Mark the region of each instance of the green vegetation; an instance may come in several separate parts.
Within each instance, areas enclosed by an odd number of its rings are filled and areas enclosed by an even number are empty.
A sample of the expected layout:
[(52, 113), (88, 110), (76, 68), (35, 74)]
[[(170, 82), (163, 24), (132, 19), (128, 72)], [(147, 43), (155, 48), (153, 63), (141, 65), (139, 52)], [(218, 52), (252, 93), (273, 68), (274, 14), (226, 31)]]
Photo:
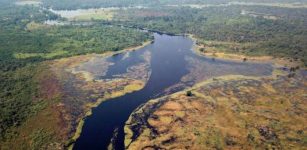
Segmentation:
[(48, 134), (48, 132), (47, 132), (42, 129), (39, 129), (30, 135), (31, 139), (33, 142), (32, 141), (31, 146), (34, 149), (38, 149), (36, 150), (40, 149), (45, 146), (46, 143), (45, 142), (52, 139), (52, 135)]
[[(255, 2), (259, 3), (263, 5), (268, 5), (278, 3), (287, 3), (285, 4), (299, 2), (296, 0), (252, 0), (252, 2), (249, 0), (42, 0), (44, 6), (47, 7), (51, 7), (54, 9), (66, 9), (70, 10), (77, 9), (93, 8), (108, 7), (120, 7), (139, 6), (156, 7), (168, 5), (211, 5), (226, 4), (230, 2), (242, 2), (251, 3)], [(302, 3), (305, 1), (298, 1)]]
[[(301, 8), (297, 9), (262, 6), (229, 6), (225, 7), (209, 7), (202, 9), (196, 9), (188, 7), (177, 8), (171, 7), (140, 9), (132, 9), (122, 10), (114, 15), (114, 20), (121, 20), (119, 21), (113, 21), (116, 23), (150, 29), (166, 33), (175, 34), (194, 34), (198, 40), (198, 44), (206, 46), (207, 41), (227, 42), (227, 45), (221, 43), (217, 46), (223, 47), (223, 52), (234, 53), (256, 56), (263, 55), (269, 55), (277, 57), (290, 57), (296, 60), (301, 59), (307, 66), (307, 47), (306, 43), (307, 35), (307, 31), (306, 27), (307, 23), (307, 9)], [(242, 13), (245, 12), (259, 12), (257, 16)], [(279, 19), (267, 18), (267, 14)], [(147, 15), (139, 15), (142, 12)]]
[(63, 26), (61, 27), (52, 27), (34, 30), (35, 31), (26, 31), (22, 30), (16, 31), (15, 29), (9, 30), (5, 30), (0, 33), (0, 40), (2, 43), (0, 49), (2, 60), (0, 64), (0, 69), (4, 71), (10, 70), (14, 70), (15, 68), (23, 66), (29, 62), (37, 62), (45, 60), (89, 53), (102, 53), (106, 51), (117, 51), (129, 47), (137, 46), (142, 44), (142, 42), (150, 38), (149, 34), (145, 34), (132, 29), (125, 30), (118, 27), (102, 26), (89, 26), (85, 27), (79, 26)]
[(192, 92), (191, 91), (187, 91), (186, 94), (186, 96), (190, 96), (188, 97), (192, 96)]
[(46, 102), (39, 97), (38, 89), (39, 87), (36, 78), (39, 73), (43, 68), (36, 65), (28, 65), (28, 66), (11, 71), (4, 72), (0, 74), (0, 88), (2, 89), (0, 95), (1, 102), (0, 105), (1, 109), (0, 110), (0, 125), (1, 141), (6, 138), (10, 138), (12, 135), (6, 134), (11, 132), (7, 131), (11, 127), (17, 127), (21, 125), (28, 117), (36, 113), (45, 107)]
[[(110, 7), (119, 7), (138, 6), (140, 5), (145, 6), (155, 6), (159, 5), (159, 6), (163, 5), (174, 4), (188, 4), (203, 3), (203, 1), (201, 0), (191, 0), (187, 1), (171, 0), (158, 0), (154, 1), (150, 0), (51, 0), (43, 0), (43, 3), (45, 7), (52, 7), (52, 8), (61, 10), (62, 9), (67, 9), (72, 10), (70, 9), (90, 8)], [(209, 0), (210, 3), (217, 3), (213, 1), (215, 0)], [(227, 2), (224, 0), (217, 0), (220, 2)]]
[[(0, 149), (2, 149), (2, 143), (6, 143), (6, 149), (9, 142), (15, 142), (14, 138), (25, 136), (27, 141), (24, 148), (40, 149), (46, 145), (45, 141), (54, 141), (53, 137), (56, 131), (51, 130), (53, 124), (45, 128), (34, 129), (30, 127), (39, 120), (49, 118), (55, 120), (58, 114), (54, 113), (51, 104), (60, 98), (44, 96), (42, 92), (43, 86), (51, 84), (54, 80), (42, 85), (42, 72), (49, 72), (46, 61), (66, 57), (91, 53), (103, 53), (107, 51), (118, 51), (125, 48), (138, 46), (153, 37), (148, 33), (141, 32), (136, 29), (105, 25), (102, 24), (120, 24), (135, 27), (144, 28), (165, 33), (176, 34), (193, 34), (198, 39), (197, 44), (204, 47), (200, 50), (204, 52), (213, 47), (215, 51), (229, 53), (236, 53), (255, 56), (264, 55), (270, 55), (276, 57), (290, 57), (294, 60), (302, 60), (307, 67), (307, 8), (289, 8), (285, 7), (234, 5), (222, 7), (213, 6), (204, 8), (200, 7), (187, 7), (167, 6), (165, 5), (206, 4), (223, 4), (233, 0), (159, 0), (155, 1), (147, 0), (42, 0), (43, 6), (55, 9), (72, 9), (85, 8), (143, 6), (148, 6), (148, 8), (136, 9), (118, 9), (110, 11), (97, 11), (79, 16), (75, 20), (91, 21), (90, 25), (72, 25), (54, 26), (43, 24), (47, 20), (62, 20), (64, 19), (42, 7), (26, 5), (22, 6), (13, 4), (17, 0), (0, 0), (0, 90), (0, 137)], [(143, 84), (132, 84), (125, 87), (124, 91), (131, 91), (142, 88)], [(268, 3), (285, 2), (290, 3), (296, 0), (270, 0), (266, 1), (260, 0), (252, 0), (255, 2)], [(161, 118), (162, 123), (168, 123), (170, 118)], [(233, 143), (231, 137), (226, 137), (226, 143)], [(123, 94), (119, 92), (110, 94), (109, 96), (117, 96)], [(254, 140), (254, 134), (248, 134), (249, 139)], [(190, 91), (185, 94), (189, 96), (196, 94)], [(178, 116), (184, 116), (182, 112), (177, 112)], [(22, 129), (29, 129), (22, 134)], [(248, 0), (241, 0), (241, 2), (251, 2)], [(51, 120), (43, 120), (45, 124)], [(38, 116), (44, 111), (44, 115)], [(293, 72), (291, 78), (295, 77)], [(276, 124), (272, 124), (275, 129)]]
[(110, 20), (114, 17), (112, 16), (114, 15), (112, 10), (98, 10), (100, 9), (96, 10), (89, 11), (85, 13), (75, 17), (74, 20), (86, 21), (95, 20)]
[[(18, 6), (5, 1), (1, 1), (0, 10), (0, 86), (1, 90), (0, 94), (0, 150), (2, 142), (7, 142), (19, 135), (17, 128), (21, 126), (32, 116), (36, 115), (48, 107), (47, 98), (42, 97), (41, 92), (42, 87), (39, 77), (44, 70), (49, 70), (45, 63), (41, 63), (47, 60), (55, 59), (65, 57), (90, 53), (103, 53), (107, 51), (117, 51), (126, 48), (140, 45), (151, 38), (150, 34), (133, 29), (123, 29), (119, 27), (114, 27), (102, 25), (78, 26), (50, 26), (43, 23), (46, 20), (52, 20), (60, 17), (39, 7), (29, 6)], [(42, 131), (33, 133), (32, 147), (35, 149), (43, 144), (43, 141), (50, 139), (50, 135)]]

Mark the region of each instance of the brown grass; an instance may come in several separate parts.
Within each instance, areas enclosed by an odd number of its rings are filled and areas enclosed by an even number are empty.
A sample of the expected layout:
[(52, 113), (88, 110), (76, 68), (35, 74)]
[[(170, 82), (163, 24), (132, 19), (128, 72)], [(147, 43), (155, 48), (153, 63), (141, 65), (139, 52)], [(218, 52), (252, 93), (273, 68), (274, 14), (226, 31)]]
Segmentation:
[[(142, 129), (140, 134), (135, 141), (126, 140), (126, 146), (130, 149), (152, 149), (156, 148), (167, 149), (256, 149), (300, 149), (306, 146), (306, 131), (307, 115), (305, 111), (307, 108), (307, 100), (306, 93), (307, 89), (306, 82), (306, 76), (299, 74), (294, 78), (288, 78), (284, 76), (277, 78), (273, 78), (269, 77), (256, 79), (242, 79), (221, 80), (200, 84), (193, 89), (194, 96), (188, 97), (182, 92), (153, 101), (144, 106), (143, 109), (150, 108), (147, 105), (162, 103), (162, 105), (155, 109), (147, 120), (149, 124), (142, 124), (138, 127)], [(127, 125), (124, 131), (128, 131), (129, 125)], [(129, 124), (133, 124), (131, 117)]]
[(14, 130), (18, 135), (10, 140), (4, 143), (1, 147), (4, 149), (18, 150), (19, 149), (36, 149), (40, 148), (49, 149), (57, 148), (58, 149), (63, 147), (63, 141), (65, 141), (69, 138), (67, 137), (68, 133), (66, 121), (63, 121), (63, 117), (61, 113), (62, 106), (60, 102), (60, 99), (62, 95), (61, 90), (61, 86), (53, 73), (49, 69), (48, 67), (41, 67), (41, 73), (35, 78), (39, 82), (40, 88), (40, 96), (34, 99), (44, 99), (45, 108), (40, 111), (36, 114), (31, 117), (24, 123), (19, 127)]

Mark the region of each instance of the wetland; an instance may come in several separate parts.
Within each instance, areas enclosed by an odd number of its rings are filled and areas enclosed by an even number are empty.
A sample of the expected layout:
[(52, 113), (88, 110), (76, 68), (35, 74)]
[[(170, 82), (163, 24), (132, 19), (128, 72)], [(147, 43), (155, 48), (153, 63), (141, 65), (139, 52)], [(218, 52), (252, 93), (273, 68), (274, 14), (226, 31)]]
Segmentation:
[(0, 150), (43, 149), (50, 150), (59, 149), (133, 149), (305, 149), (307, 141), (306, 114), (307, 107), (306, 36), (306, 2), (295, 2), (291, 0), (266, 2), (255, 0), (248, 2), (239, 2), (227, 0), (191, 1), (172, 0), (163, 2), (144, 0), (137, 1), (117, 0), (0, 0), (0, 81), (0, 113)]
[[(215, 77), (227, 75), (262, 76), (267, 76), (271, 75), (273, 68), (270, 63), (239, 62), (215, 59), (208, 58), (198, 55), (193, 50), (194, 41), (186, 36), (173, 36), (155, 33), (153, 43), (138, 50), (118, 54), (105, 58), (109, 65), (106, 70), (106, 65), (101, 65), (100, 58), (83, 64), (87, 69), (86, 71), (94, 75), (94, 80), (111, 80), (127, 74), (132, 74), (127, 78), (143, 78), (133, 74), (132, 68), (142, 68), (141, 71), (146, 73), (136, 73), (139, 75), (146, 74), (146, 80), (141, 80), (145, 83), (144, 87), (140, 90), (118, 97), (103, 102), (96, 107), (92, 109), (92, 115), (88, 116), (84, 119), (84, 123), (80, 136), (76, 141), (73, 149), (105, 149), (112, 145), (116, 149), (125, 149), (124, 144), (125, 135), (124, 130), (125, 123), (128, 119), (131, 113), (137, 108), (151, 99), (157, 98), (161, 96), (179, 91), (191, 86), (200, 81)], [(142, 67), (142, 59), (147, 60), (147, 64)]]

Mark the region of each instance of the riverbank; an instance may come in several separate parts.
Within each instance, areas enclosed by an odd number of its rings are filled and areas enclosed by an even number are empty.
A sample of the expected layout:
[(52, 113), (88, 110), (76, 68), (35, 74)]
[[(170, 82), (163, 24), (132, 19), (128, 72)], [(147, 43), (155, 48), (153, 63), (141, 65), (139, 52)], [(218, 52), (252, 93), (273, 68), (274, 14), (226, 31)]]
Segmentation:
[[(306, 116), (302, 112), (305, 108), (304, 100), (307, 82), (305, 74), (298, 70), (295, 77), (288, 78), (285, 73), (283, 76), (252, 77), (240, 76), (225, 76), (210, 79), (197, 84), (191, 88), (176, 93), (152, 100), (140, 107), (132, 113), (129, 119), (126, 123), (125, 130), (126, 135), (125, 143), (126, 149), (140, 149), (144, 148), (169, 149), (200, 149), (213, 148), (230, 149), (235, 148), (251, 149), (254, 147), (295, 149), (304, 146), (304, 134), (296, 134), (304, 130), (303, 124), (307, 123)], [(293, 115), (295, 111), (300, 113)], [(291, 122), (299, 122), (297, 125)], [(295, 103), (302, 104), (294, 106)], [(289, 138), (296, 139), (295, 142)]]
[[(125, 134), (125, 147), (129, 149), (130, 145), (134, 142), (136, 142), (138, 137), (136, 136), (149, 136), (149, 132), (153, 132), (152, 131), (153, 128), (148, 127), (145, 127), (149, 125), (147, 122), (148, 117), (151, 115), (163, 105), (167, 102), (169, 98), (174, 98), (182, 96), (180, 95), (185, 95), (188, 91), (192, 91), (196, 90), (201, 87), (210, 84), (212, 84), (219, 81), (228, 81), (242, 79), (260, 79), (260, 77), (250, 77), (238, 75), (229, 75), (225, 76), (208, 79), (206, 80), (196, 84), (194, 86), (172, 94), (163, 96), (156, 99), (149, 100), (148, 102), (143, 105), (139, 107), (131, 114), (129, 118), (126, 122), (126, 124), (124, 128)], [(175, 110), (176, 111), (171, 113), (173, 114), (182, 116), (182, 112), (177, 112), (176, 110), (176, 106), (178, 105), (172, 105), (172, 106), (171, 110)], [(169, 118), (164, 118), (166, 122), (166, 120), (171, 119)], [(135, 145), (130, 149), (136, 148)], [(195, 95), (194, 91), (192, 95)]]
[[(83, 106), (77, 109), (81, 110), (80, 115), (74, 119), (78, 121), (76, 128), (76, 130), (72, 136), (71, 140), (68, 142), (67, 146), (72, 150), (74, 142), (79, 138), (82, 131), (84, 124), (84, 119), (92, 115), (92, 108), (96, 107), (105, 101), (111, 98), (119, 97), (126, 94), (143, 88), (146, 82), (141, 82), (144, 84), (138, 84), (132, 88), (124, 88), (130, 86), (135, 82), (142, 83), (135, 80), (129, 80), (123, 79), (125, 80), (100, 81), (95, 79), (93, 74), (92, 74), (87, 70), (83, 71), (82, 72), (82, 68), (88, 68), (81, 65), (86, 65), (86, 62), (91, 62), (91, 64), (94, 64), (95, 60), (100, 60), (107, 57), (120, 54), (124, 52), (135, 50), (135, 46), (134, 48), (128, 48), (122, 51), (116, 52), (110, 52), (102, 54), (91, 54), (83, 56), (77, 56), (73, 58), (69, 58), (66, 60), (62, 61), (63, 63), (60, 61), (56, 68), (64, 67), (61, 72), (66, 71), (67, 73), (72, 75), (75, 79), (71, 80), (68, 84), (72, 84), (72, 87), (76, 87), (77, 89), (76, 91), (81, 94), (84, 94), (80, 100), (83, 100), (81, 106)], [(99, 66), (104, 66), (96, 69), (100, 69), (101, 75), (108, 69), (109, 64), (105, 61), (99, 61)], [(97, 91), (91, 96), (99, 99), (96, 101), (91, 100), (87, 95), (92, 90)], [(107, 94), (100, 95), (106, 91), (103, 89), (108, 89), (111, 88), (111, 91)], [(148, 44), (153, 43), (148, 41), (144, 45), (143, 43), (139, 48), (145, 47)], [(79, 71), (74, 71), (74, 68), (81, 68)], [(71, 101), (66, 101), (67, 104), (74, 103)], [(126, 92), (125, 89), (130, 89)], [(79, 92), (78, 89), (82, 89)], [(140, 68), (138, 69), (145, 70)], [(76, 108), (71, 109), (75, 110)], [(113, 86), (116, 85), (116, 87)]]
[[(152, 43), (152, 41), (146, 41), (141, 45), (134, 47), (129, 47), (119, 51), (114, 52), (108, 51), (102, 54), (90, 54), (59, 59), (54, 61), (50, 61), (51, 70), (56, 74), (58, 80), (64, 85), (63, 90), (65, 91), (62, 103), (65, 110), (62, 111), (62, 116), (70, 116), (63, 119), (69, 124), (76, 124), (76, 126), (72, 125), (69, 127), (73, 134), (69, 136), (69, 139), (64, 146), (72, 150), (74, 141), (80, 136), (84, 122), (84, 118), (91, 115), (92, 111), (91, 112), (92, 108), (97, 107), (101, 103), (109, 99), (122, 96), (129, 93), (142, 89), (146, 84), (144, 79), (134, 79), (128, 75), (115, 79), (104, 81), (94, 80), (94, 75), (88, 71), (84, 71), (80, 70), (76, 71), (76, 68), (81, 68), (79, 67), (88, 62), (93, 62), (97, 60), (132, 51), (141, 49)], [(100, 62), (101, 68), (100, 66), (101, 72), (106, 72), (108, 69), (109, 63), (105, 61)], [(77, 103), (71, 99), (80, 99), (76, 102), (80, 103), (79, 106), (67, 106), (71, 103)], [(147, 70), (143, 68), (134, 68), (137, 69), (142, 69), (145, 71)], [(75, 113), (79, 115), (71, 116)], [(78, 112), (74, 112), (73, 110), (78, 110)], [(76, 95), (72, 94), (74, 93), (79, 93)], [(92, 90), (96, 91), (93, 94)], [(93, 98), (98, 99), (93, 101)], [(137, 72), (136, 70), (133, 71)]]
[(189, 34), (186, 36), (189, 36), (195, 43), (193, 47), (193, 50), (199, 55), (207, 57), (214, 59), (221, 59), (234, 61), (241, 62), (245, 62), (264, 63), (270, 63), (275, 64), (273, 65), (277, 67), (281, 67), (294, 68), (299, 66), (299, 67), (307, 69), (304, 65), (302, 61), (291, 59), (293, 58), (275, 58), (271, 56), (266, 55), (260, 56), (251, 56), (238, 53), (228, 53), (221, 50), (220, 51), (218, 47), (211, 48), (213, 47), (207, 47), (204, 45), (198, 44), (198, 42), (196, 41), (200, 40), (193, 35)]
[[(297, 107), (292, 107), (292, 104), (304, 99), (307, 84), (304, 70), (296, 69), (291, 71), (279, 68), (284, 66), (282, 63), (268, 56), (254, 58), (250, 57), (245, 61), (249, 61), (257, 63), (274, 63), (274, 68), (271, 75), (258, 77), (238, 75), (228, 75), (219, 77), (215, 77), (197, 83), (192, 87), (176, 93), (158, 98), (150, 101), (136, 109), (129, 117), (124, 128), (125, 132), (125, 149), (132, 149), (152, 148), (157, 149), (190, 149), (219, 148), (223, 149), (240, 148), (249, 149), (255, 146), (265, 148), (298, 148), (304, 143), (302, 135), (293, 135), (299, 142), (295, 143), (287, 139), (295, 133), (284, 133), (284, 129), (291, 128), (292, 132), (304, 130), (302, 126), (293, 125), (288, 123), (289, 119), (292, 121), (298, 121), (302, 124), (306, 123), (306, 116), (302, 115), (297, 115), (294, 120), (292, 113), (297, 111)], [(221, 55), (218, 59), (242, 62), (245, 56), (233, 54), (232, 57)], [(200, 53), (200, 50), (194, 47), (194, 51), (199, 55), (209, 57)], [(274, 125), (274, 119), (280, 120), (278, 126)], [(268, 113), (257, 111), (264, 108)], [(300, 108), (305, 109), (303, 104)]]

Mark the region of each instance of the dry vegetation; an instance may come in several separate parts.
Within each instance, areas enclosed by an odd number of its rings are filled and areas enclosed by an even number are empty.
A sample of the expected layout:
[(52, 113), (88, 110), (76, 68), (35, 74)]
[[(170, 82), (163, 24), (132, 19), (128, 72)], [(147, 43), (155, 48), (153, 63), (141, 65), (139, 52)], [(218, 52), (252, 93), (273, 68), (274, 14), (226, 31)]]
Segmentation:
[[(302, 61), (288, 57), (280, 58), (264, 55), (266, 56), (260, 55), (249, 55), (247, 51), (254, 45), (256, 45), (256, 43), (243, 43), (245, 44), (239, 43), (231, 42), (209, 41), (202, 41), (201, 43), (197, 42), (197, 43), (194, 47), (195, 50), (198, 54), (213, 58), (225, 59), (228, 60), (236, 61), (263, 62), (271, 62), (278, 66), (287, 67), (295, 67), (299, 66), (304, 67), (304, 63)], [(190, 37), (197, 41), (197, 39), (192, 36)]]
[(45, 99), (41, 103), (43, 108), (26, 121), (23, 125), (14, 130), (18, 135), (11, 140), (1, 143), (1, 149), (61, 149), (70, 147), (78, 137), (81, 132), (84, 117), (91, 114), (91, 108), (95, 107), (102, 102), (108, 99), (118, 97), (128, 93), (142, 89), (145, 85), (150, 75), (149, 65), (150, 61), (150, 53), (144, 52), (144, 61), (128, 68), (126, 73), (117, 76), (113, 79), (97, 79), (97, 76), (103, 76), (108, 71), (109, 66), (113, 64), (105, 60), (116, 53), (111, 53), (99, 54), (92, 54), (60, 59), (43, 63), (47, 67), (42, 67), (40, 72), (36, 77), (39, 82), (40, 88), (39, 99)]
[(302, 73), (298, 71), (296, 75), (290, 78), (283, 76), (260, 78), (248, 78), (243, 76), (235, 77), (224, 77), (208, 80), (195, 86), (191, 91), (191, 96), (186, 92), (180, 92), (175, 94), (151, 101), (140, 108), (134, 113), (130, 117), (125, 128), (126, 136), (125, 144), (128, 149), (256, 149), (304, 149), (307, 145), (307, 130), (306, 126), (307, 122), (307, 116), (306, 112), (307, 108), (307, 87), (306, 74)]
[(83, 123), (82, 118), (91, 114), (91, 108), (95, 107), (105, 100), (121, 96), (128, 93), (142, 89), (145, 85), (150, 75), (149, 66), (149, 59), (150, 55), (145, 53), (146, 57), (144, 55), (144, 62), (128, 68), (127, 73), (118, 76), (112, 79), (98, 79), (97, 77), (104, 75), (112, 63), (106, 61), (106, 58), (113, 55), (113, 53), (105, 53), (107, 54), (99, 55), (95, 54), (79, 56), (57, 60), (52, 62), (52, 68), (56, 75), (58, 80), (62, 83), (63, 93), (62, 101), (60, 103), (62, 108), (60, 113), (63, 121), (66, 125), (64, 130), (68, 131), (65, 135), (72, 139), (65, 146), (70, 146), (76, 140), (81, 132), (82, 125)]
[[(63, 108), (60, 102), (60, 98), (63, 96), (61, 90), (61, 86), (56, 78), (54, 73), (50, 72), (50, 68), (49, 68), (47, 63), (43, 63), (40, 68), (40, 72), (34, 77), (37, 81), (40, 89), (38, 95), (40, 96), (34, 98), (37, 103), (40, 103), (39, 107), (34, 109), (40, 110), (32, 115), (27, 121), (17, 128), (12, 131), (16, 133), (12, 139), (6, 141), (1, 143), (1, 149), (9, 149), (13, 150), (22, 149), (61, 149), (61, 143), (67, 139), (67, 132), (68, 134), (67, 125), (63, 120), (61, 112)], [(46, 140), (49, 143), (45, 143)]]

